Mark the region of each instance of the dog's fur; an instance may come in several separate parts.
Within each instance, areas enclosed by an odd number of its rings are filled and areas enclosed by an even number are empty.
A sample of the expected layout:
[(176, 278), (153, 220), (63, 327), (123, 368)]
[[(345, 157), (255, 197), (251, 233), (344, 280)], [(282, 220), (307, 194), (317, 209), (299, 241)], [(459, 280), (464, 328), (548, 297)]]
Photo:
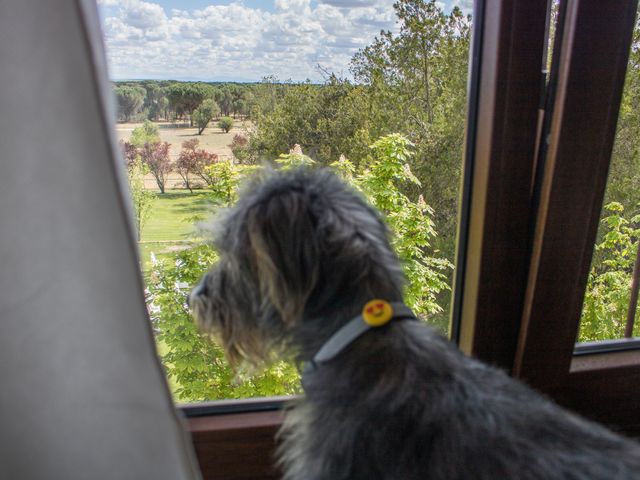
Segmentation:
[[(468, 358), (422, 322), (398, 321), (367, 332), (344, 351), (305, 378), (305, 397), (289, 411), (281, 435), (280, 460), (287, 480), (458, 479), (600, 479), (604, 480), (640, 478), (640, 450), (637, 444), (566, 412), (498, 370)], [(358, 194), (328, 171), (297, 170), (265, 174), (251, 184), (235, 207), (226, 212), (217, 227), (215, 241), (221, 259), (192, 293), (191, 302), (202, 330), (218, 334), (233, 365), (245, 360), (256, 365), (283, 355), (292, 356), (305, 363), (339, 327), (361, 311), (364, 304), (373, 298), (402, 301), (403, 276), (397, 259), (390, 248), (387, 230), (378, 213)]]

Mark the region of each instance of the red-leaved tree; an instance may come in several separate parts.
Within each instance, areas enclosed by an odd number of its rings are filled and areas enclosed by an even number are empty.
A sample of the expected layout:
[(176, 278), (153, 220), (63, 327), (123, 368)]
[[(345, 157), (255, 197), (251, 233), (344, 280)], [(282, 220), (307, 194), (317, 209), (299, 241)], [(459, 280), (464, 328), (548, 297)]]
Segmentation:
[(187, 188), (192, 191), (193, 182), (192, 177), (195, 176), (203, 180), (207, 185), (211, 185), (213, 180), (207, 167), (218, 161), (218, 155), (202, 149), (198, 149), (199, 141), (195, 138), (182, 143), (183, 149), (180, 154), (176, 164), (177, 171), (183, 179)]
[(193, 193), (191, 176), (195, 173), (197, 161), (196, 150), (199, 143), (198, 139), (191, 139), (182, 143), (183, 150), (180, 153), (176, 163), (176, 170), (183, 180), (186, 187)]
[(126, 141), (120, 140), (120, 145), (127, 168), (131, 168), (135, 164), (138, 154), (138, 150), (136, 146)]
[(144, 164), (148, 166), (149, 170), (153, 175), (162, 194), (165, 193), (165, 186), (168, 175), (172, 169), (169, 153), (170, 145), (168, 142), (155, 142), (153, 143), (145, 143), (138, 151)]

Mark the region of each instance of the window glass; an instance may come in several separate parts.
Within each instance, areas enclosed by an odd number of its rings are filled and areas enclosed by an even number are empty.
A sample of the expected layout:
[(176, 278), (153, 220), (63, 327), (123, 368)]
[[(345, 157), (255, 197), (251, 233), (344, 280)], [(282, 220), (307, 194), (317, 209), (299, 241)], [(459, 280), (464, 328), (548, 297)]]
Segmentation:
[(300, 391), (297, 369), (281, 362), (258, 374), (231, 372), (221, 348), (198, 335), (185, 300), (190, 290), (217, 258), (197, 224), (236, 199), (236, 188), (243, 178), (267, 161), (284, 168), (301, 162), (333, 167), (349, 182), (359, 185), (371, 201), (383, 210), (394, 233), (394, 245), (404, 265), (407, 278), (406, 301), (420, 316), (446, 334), (448, 327), (455, 244), (458, 192), (464, 134), (467, 71), (471, 30), (471, 1), (379, 0), (370, 2), (329, 0), (220, 1), (206, 0), (175, 1), (99, 0), (118, 118), (115, 126), (127, 167), (149, 308), (160, 353), (175, 399), (180, 402), (291, 394)]
[(640, 335), (640, 326), (635, 320), (635, 304), (632, 300), (632, 280), (640, 275), (637, 263), (640, 256), (639, 244), (640, 238), (640, 38), (640, 26), (636, 24), (619, 115), (615, 141), (604, 202), (586, 290), (578, 342), (583, 342), (636, 337)]

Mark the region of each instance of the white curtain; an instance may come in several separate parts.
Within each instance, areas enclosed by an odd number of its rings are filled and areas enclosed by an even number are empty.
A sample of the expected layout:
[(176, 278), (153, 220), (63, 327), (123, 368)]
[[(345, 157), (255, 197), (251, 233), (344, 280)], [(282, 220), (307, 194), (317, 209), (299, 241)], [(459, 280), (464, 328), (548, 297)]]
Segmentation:
[(192, 449), (175, 411), (157, 357), (145, 306), (121, 163), (113, 132), (113, 108), (95, 2), (88, 0), (0, 0), (0, 479), (198, 479)]

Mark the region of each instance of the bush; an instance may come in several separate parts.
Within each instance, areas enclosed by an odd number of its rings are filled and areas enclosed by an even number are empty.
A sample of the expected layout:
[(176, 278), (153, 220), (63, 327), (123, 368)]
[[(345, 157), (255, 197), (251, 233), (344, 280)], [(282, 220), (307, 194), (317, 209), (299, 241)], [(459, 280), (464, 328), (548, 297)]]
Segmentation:
[(233, 119), (229, 117), (222, 117), (218, 123), (218, 127), (224, 131), (226, 133), (227, 133), (232, 129), (233, 125)]
[(232, 142), (229, 146), (235, 158), (242, 163), (248, 162), (249, 158), (249, 142), (246, 136), (242, 134), (235, 134), (233, 138)]
[[(180, 401), (196, 401), (249, 396), (279, 395), (299, 392), (298, 372), (290, 365), (279, 362), (258, 375), (240, 375), (241, 383), (236, 382), (234, 374), (223, 359), (223, 353), (219, 346), (206, 340), (198, 333), (187, 306), (188, 293), (218, 258), (210, 246), (200, 245), (175, 254), (172, 261), (163, 264), (154, 262), (149, 287), (149, 307), (163, 353), (162, 360), (173, 383), (175, 398)], [(358, 170), (343, 156), (331, 166), (347, 181), (362, 191), (374, 205), (384, 211), (394, 233), (393, 246), (401, 259), (408, 281), (405, 298), (408, 305), (427, 320), (442, 309), (435, 301), (437, 293), (447, 288), (446, 271), (451, 267), (450, 263), (429, 251), (430, 242), (436, 234), (431, 217), (434, 213), (421, 197), (413, 201), (399, 191), (403, 183), (419, 183), (406, 165), (410, 155), (411, 143), (399, 134), (381, 138), (371, 147), (372, 161), (367, 169)], [(211, 187), (211, 195), (218, 204), (225, 205), (235, 201), (237, 197), (236, 190), (243, 177), (257, 168), (219, 161), (207, 168), (216, 180)], [(298, 145), (277, 160), (280, 168), (292, 168), (302, 164), (310, 165), (315, 162), (303, 153)]]
[[(614, 201), (605, 206), (606, 216), (601, 220), (602, 228), (602, 241), (596, 245), (594, 256), (586, 290), (580, 327), (579, 342), (623, 338), (626, 324), (626, 318), (630, 300), (632, 272), (635, 261), (638, 242), (640, 238), (640, 215), (634, 217), (629, 220), (624, 217), (624, 206)], [(635, 334), (639, 333), (640, 325), (636, 324)]]

